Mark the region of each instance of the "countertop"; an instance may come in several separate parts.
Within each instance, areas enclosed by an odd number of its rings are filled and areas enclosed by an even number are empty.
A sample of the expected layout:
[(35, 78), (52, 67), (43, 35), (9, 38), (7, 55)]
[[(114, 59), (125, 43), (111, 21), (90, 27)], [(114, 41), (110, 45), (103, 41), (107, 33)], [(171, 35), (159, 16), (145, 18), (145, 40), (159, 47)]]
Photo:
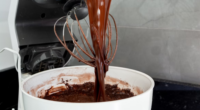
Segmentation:
[[(154, 90), (153, 99), (152, 110), (200, 110), (200, 86), (191, 85), (187, 84), (180, 83), (167, 81), (155, 79), (155, 86)], [(18, 86), (17, 81), (18, 83), (17, 74), (14, 68), (3, 72), (0, 72), (1, 75), (0, 80), (1, 88), (5, 88), (6, 91), (0, 91), (0, 110), (11, 110), (12, 108), (16, 108), (14, 109), (17, 110), (17, 102)]]
[(161, 80), (155, 80), (155, 85), (153, 97), (153, 101), (152, 110), (200, 110), (200, 87), (198, 86), (186, 84), (174, 82), (167, 81)]

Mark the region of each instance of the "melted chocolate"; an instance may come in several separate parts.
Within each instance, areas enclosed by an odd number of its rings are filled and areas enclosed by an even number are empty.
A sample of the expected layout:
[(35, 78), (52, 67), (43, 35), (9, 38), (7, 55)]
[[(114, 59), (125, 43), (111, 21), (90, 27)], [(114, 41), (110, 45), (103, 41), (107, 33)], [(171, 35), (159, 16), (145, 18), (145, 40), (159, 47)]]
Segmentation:
[(96, 102), (100, 101), (100, 97), (102, 97), (105, 102), (106, 100), (105, 87), (104, 80), (106, 73), (108, 70), (108, 61), (106, 57), (106, 42), (105, 44), (106, 35), (105, 37), (106, 32), (108, 19), (110, 4), (111, 4), (111, 0), (87, 0), (88, 11), (89, 13), (90, 26), (91, 34), (93, 45), (93, 47), (95, 51), (95, 77), (96, 75), (95, 81), (94, 98)]
[[(57, 93), (50, 95), (48, 95), (48, 91), (44, 99), (56, 101), (69, 102), (80, 102), (84, 103), (89, 102), (96, 102), (93, 95), (94, 93), (94, 84), (93, 82), (89, 82), (81, 85), (70, 85), (66, 84), (66, 85), (68, 88), (67, 90)], [(106, 101), (109, 101), (124, 99), (127, 98), (134, 96), (134, 95), (129, 89), (123, 90), (122, 90), (115, 85), (112, 86), (107, 84), (105, 85), (105, 89), (106, 97), (105, 95)], [(100, 101), (105, 101), (102, 97), (100, 97)]]

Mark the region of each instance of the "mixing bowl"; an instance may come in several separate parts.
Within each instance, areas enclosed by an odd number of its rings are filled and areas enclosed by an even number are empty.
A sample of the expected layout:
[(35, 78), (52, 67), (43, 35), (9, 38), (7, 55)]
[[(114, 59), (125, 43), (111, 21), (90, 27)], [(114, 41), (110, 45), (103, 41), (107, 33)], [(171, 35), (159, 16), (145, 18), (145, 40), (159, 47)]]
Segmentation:
[[(24, 80), (22, 83), (23, 88), (22, 93), (23, 98), (24, 102), (24, 106), (25, 110), (151, 110), (154, 82), (152, 78), (145, 74), (141, 72), (135, 70), (119, 67), (110, 66), (108, 71), (106, 75), (106, 83), (112, 84), (116, 83), (117, 84), (122, 88), (131, 88), (131, 89), (137, 96), (125, 99), (113, 101), (106, 102), (88, 103), (73, 103), (53, 101), (42, 99), (38, 97), (42, 97), (45, 95), (45, 91), (51, 87), (55, 87), (60, 84), (65, 80), (69, 80), (72, 83), (80, 84), (89, 81), (94, 81), (94, 69), (93, 67), (85, 66), (74, 66), (72, 67), (67, 67), (45, 71), (34, 75)], [(130, 85), (128, 86), (120, 85), (120, 81), (124, 81), (128, 83)], [(108, 79), (115, 79), (115, 81), (111, 80)], [(79, 79), (78, 80), (79, 77), (83, 77)]]

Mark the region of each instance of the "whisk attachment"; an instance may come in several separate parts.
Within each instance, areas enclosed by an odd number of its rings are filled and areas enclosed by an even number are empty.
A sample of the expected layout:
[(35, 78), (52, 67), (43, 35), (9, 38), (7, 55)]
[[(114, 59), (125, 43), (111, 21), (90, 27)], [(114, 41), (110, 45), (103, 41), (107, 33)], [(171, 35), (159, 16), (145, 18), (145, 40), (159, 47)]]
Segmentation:
[[(54, 25), (54, 32), (56, 36), (60, 42), (71, 55), (77, 59), (77, 60), (86, 64), (93, 67), (97, 67), (95, 65), (95, 53), (92, 47), (89, 42), (87, 37), (84, 32), (82, 28), (76, 13), (76, 11), (72, 12), (74, 13), (76, 20), (78, 24), (78, 30), (80, 35), (81, 41), (83, 45), (83, 48), (78, 44), (73, 35), (73, 30), (72, 28), (73, 24), (72, 22), (71, 29), (70, 28), (68, 20), (69, 20), (67, 16), (62, 17), (57, 20)], [(108, 66), (112, 62), (116, 54), (118, 42), (118, 32), (116, 24), (114, 17), (110, 14), (109, 15), (112, 19), (114, 23), (116, 34), (116, 45), (114, 50), (111, 42), (112, 34), (112, 29), (110, 20), (108, 20), (107, 25), (107, 29), (106, 38), (104, 42), (104, 44), (106, 44), (105, 51), (106, 62), (103, 63), (106, 63)], [(57, 22), (65, 18), (66, 18), (66, 20), (64, 24), (64, 28), (67, 27), (67, 31), (68, 30), (71, 37), (75, 46), (74, 50), (72, 51), (70, 50), (66, 44), (65, 39), (64, 33), (63, 36), (63, 40), (62, 38), (61, 40), (56, 31), (56, 28)], [(85, 55), (89, 57), (90, 60), (88, 60), (84, 59), (82, 55), (80, 54), (79, 50), (85, 54)], [(78, 55), (75, 55), (74, 52), (77, 52)], [(88, 26), (89, 27), (90, 27), (86, 20), (85, 20)], [(97, 32), (96, 31), (96, 36), (98, 36)], [(63, 29), (64, 31), (66, 30), (64, 29)], [(88, 36), (88, 33), (87, 34)], [(107, 45), (106, 43), (107, 42)]]
[[(100, 101), (100, 97), (102, 96), (103, 100), (106, 100), (105, 94), (105, 90), (104, 79), (108, 70), (108, 66), (110, 65), (114, 58), (116, 54), (118, 43), (118, 35), (116, 23), (114, 17), (110, 14), (106, 13), (106, 18), (102, 19), (103, 20), (107, 20), (106, 22), (104, 21), (100, 21), (105, 23), (101, 25), (107, 29), (99, 29), (98, 25), (97, 27), (96, 24), (98, 22), (93, 22), (95, 18), (93, 18), (90, 16), (88, 17), (92, 18), (90, 20), (90, 26), (85, 19), (87, 25), (90, 29), (91, 33), (91, 39), (93, 42), (93, 49), (92, 47), (88, 40), (89, 40), (85, 34), (82, 27), (81, 26), (80, 21), (79, 23), (80, 18), (77, 14), (76, 7), (69, 14), (71, 18), (77, 21), (78, 25), (78, 31), (80, 35), (81, 41), (83, 45), (83, 47), (80, 46), (75, 39), (73, 35), (73, 31), (72, 26), (70, 30), (70, 28), (68, 20), (69, 20), (67, 16), (66, 18), (65, 16), (66, 20), (64, 24), (66, 26), (75, 46), (74, 48), (75, 48), (73, 52), (69, 50), (69, 49), (66, 44), (65, 40), (65, 36), (63, 36), (63, 40), (62, 38), (61, 40), (56, 31), (56, 27), (57, 21), (54, 26), (54, 31), (56, 36), (60, 42), (66, 49), (69, 53), (79, 61), (84, 63), (90, 66), (95, 67), (95, 80), (94, 97), (95, 101)], [(116, 42), (115, 49), (113, 48), (112, 41), (111, 43), (113, 33), (112, 32), (111, 22), (108, 17), (109, 16), (110, 16), (114, 23), (114, 25), (116, 33)], [(85, 59), (80, 53), (80, 52), (84, 53), (89, 59), (90, 60)], [(108, 6), (111, 1), (107, 1)], [(74, 13), (74, 18), (70, 15)], [(90, 2), (87, 2), (89, 5), (92, 0), (90, 0)], [(74, 52), (77, 52), (77, 55), (74, 54)], [(92, 8), (90, 6), (90, 11), (91, 11)], [(82, 6), (83, 4), (79, 5), (77, 6)], [(58, 21), (62, 19), (64, 18), (60, 18)], [(93, 12), (89, 12), (92, 13), (94, 13)]]

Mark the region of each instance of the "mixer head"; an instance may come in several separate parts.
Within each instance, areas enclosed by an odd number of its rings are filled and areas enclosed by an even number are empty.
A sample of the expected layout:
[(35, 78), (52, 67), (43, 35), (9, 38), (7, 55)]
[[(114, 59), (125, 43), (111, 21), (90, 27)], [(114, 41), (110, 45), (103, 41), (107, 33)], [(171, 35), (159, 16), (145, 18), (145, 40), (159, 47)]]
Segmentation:
[(68, 0), (63, 7), (64, 12), (67, 14), (69, 13), (70, 17), (74, 20), (76, 20), (74, 12), (74, 10), (77, 16), (78, 20), (82, 20), (83, 19), (88, 15), (88, 11), (87, 6), (85, 2), (85, 0)]
[(88, 10), (86, 4), (86, 0), (32, 0), (36, 3), (41, 7), (47, 8), (51, 9), (49, 8), (55, 8), (60, 7), (58, 6), (64, 4), (63, 6), (63, 10), (65, 14), (69, 14), (73, 20), (76, 20), (75, 16), (73, 12), (76, 11), (77, 17), (80, 20), (84, 18), (88, 15)]

